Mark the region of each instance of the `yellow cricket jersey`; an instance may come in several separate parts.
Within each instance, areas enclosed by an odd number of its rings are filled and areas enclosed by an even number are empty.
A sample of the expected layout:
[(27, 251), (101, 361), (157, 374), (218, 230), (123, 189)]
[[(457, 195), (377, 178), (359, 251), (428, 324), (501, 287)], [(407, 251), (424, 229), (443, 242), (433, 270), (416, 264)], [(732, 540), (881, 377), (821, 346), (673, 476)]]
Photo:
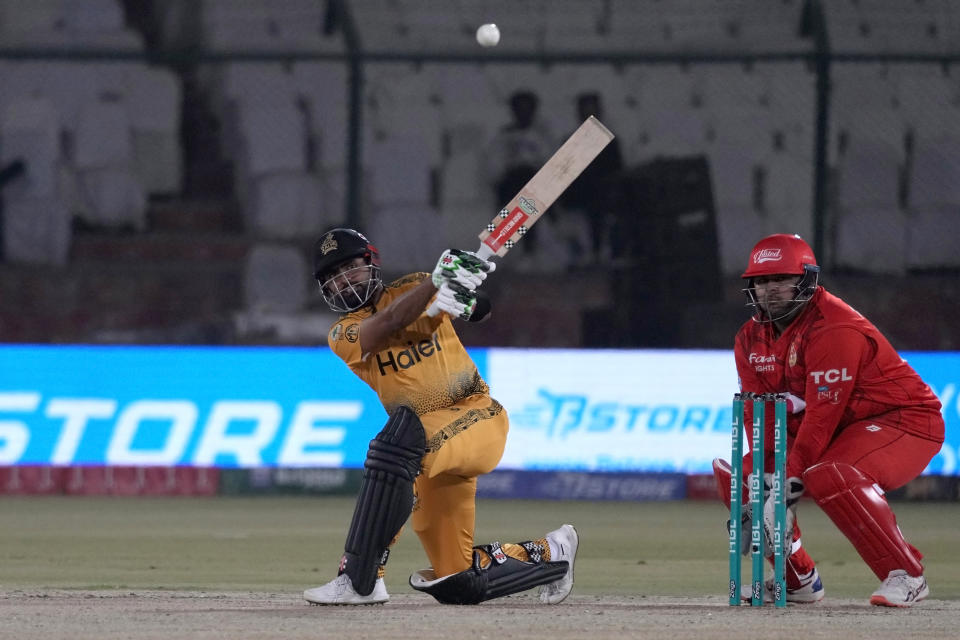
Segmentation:
[[(360, 322), (374, 313), (368, 305), (361, 309), (344, 315), (329, 331), (328, 342), (331, 349), (365, 382), (374, 390), (388, 413), (402, 405), (410, 407), (419, 415), (450, 406), (472, 395), (489, 393), (489, 389), (460, 341), (448, 316), (442, 313), (433, 319), (424, 314), (409, 326), (393, 334), (386, 348), (363, 359), (360, 344)], [(376, 306), (377, 310), (383, 309), (399, 296), (431, 276), (426, 273), (415, 273), (403, 277), (385, 286), (384, 291)]]

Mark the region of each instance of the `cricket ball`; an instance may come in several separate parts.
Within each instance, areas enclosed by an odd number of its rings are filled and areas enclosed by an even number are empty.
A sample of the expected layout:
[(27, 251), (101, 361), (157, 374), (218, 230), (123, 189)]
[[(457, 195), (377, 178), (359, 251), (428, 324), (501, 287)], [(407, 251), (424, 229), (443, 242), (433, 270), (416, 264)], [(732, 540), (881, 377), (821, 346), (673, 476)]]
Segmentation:
[(497, 45), (500, 39), (500, 31), (496, 24), (491, 23), (487, 23), (480, 26), (477, 30), (476, 35), (476, 39), (479, 44), (484, 47), (492, 47)]

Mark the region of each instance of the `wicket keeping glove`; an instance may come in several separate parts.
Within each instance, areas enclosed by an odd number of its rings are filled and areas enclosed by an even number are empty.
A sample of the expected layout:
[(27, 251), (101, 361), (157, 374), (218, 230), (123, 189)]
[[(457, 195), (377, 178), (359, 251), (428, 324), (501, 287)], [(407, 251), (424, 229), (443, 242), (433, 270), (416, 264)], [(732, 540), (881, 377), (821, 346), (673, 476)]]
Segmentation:
[(471, 291), (477, 288), (483, 281), (489, 272), (495, 271), (495, 263), (481, 259), (473, 253), (454, 249), (447, 249), (440, 257), (435, 268), (432, 273), (432, 281), (439, 290), (444, 283), (453, 281)]
[[(749, 490), (749, 494), (748, 501), (742, 506), (741, 517), (740, 551), (743, 556), (750, 556), (752, 549), (752, 540), (751, 536), (753, 515), (752, 510), (752, 499), (756, 491), (753, 482), (753, 474), (751, 473), (746, 478), (746, 485)], [(770, 491), (770, 482), (772, 478), (772, 474), (765, 474), (762, 489), (764, 493), (764, 497), (760, 503), (764, 503)], [(727, 522), (727, 530), (729, 535), (731, 523), (730, 519)]]
[(436, 304), (439, 309), (453, 317), (468, 320), (473, 314), (477, 304), (477, 296), (475, 291), (471, 291), (454, 280), (442, 284), (439, 288), (436, 297)]
[[(740, 535), (740, 551), (741, 555), (746, 556), (750, 555), (751, 551), (751, 533), (752, 511), (749, 505), (743, 505), (741, 512)], [(727, 519), (727, 531), (729, 536), (732, 524), (731, 520)]]
[[(804, 492), (804, 486), (802, 480), (796, 476), (786, 479), (785, 493), (786, 505), (786, 520), (784, 524), (782, 542), (785, 555), (789, 557), (792, 547), (794, 526), (796, 515), (797, 505)], [(763, 512), (763, 520), (765, 532), (765, 556), (773, 556), (773, 549), (775, 526), (775, 511), (776, 505), (769, 495), (765, 500)]]

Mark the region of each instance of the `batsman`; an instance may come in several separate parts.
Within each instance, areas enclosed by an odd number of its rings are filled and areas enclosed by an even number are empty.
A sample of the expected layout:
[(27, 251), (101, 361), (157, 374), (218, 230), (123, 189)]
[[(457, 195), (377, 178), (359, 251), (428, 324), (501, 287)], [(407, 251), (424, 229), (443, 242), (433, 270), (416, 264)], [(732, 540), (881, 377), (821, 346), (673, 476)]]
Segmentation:
[[(797, 513), (802, 496), (810, 497), (845, 535), (881, 583), (869, 598), (872, 605), (906, 608), (929, 596), (921, 552), (905, 539), (883, 492), (902, 486), (922, 473), (944, 442), (944, 423), (938, 397), (871, 322), (819, 284), (820, 270), (810, 246), (797, 235), (777, 234), (761, 239), (752, 250), (743, 277), (749, 305), (755, 313), (736, 334), (734, 353), (742, 392), (786, 394), (788, 404), (786, 482), (787, 517), (785, 537), (787, 602), (819, 602), (826, 592), (813, 559), (802, 546)], [(765, 455), (766, 468), (772, 468), (773, 416), (768, 412), (765, 428), (765, 451), (748, 453), (743, 460), (744, 477), (752, 470), (752, 455)], [(730, 466), (719, 458), (713, 462), (721, 499), (730, 506)], [(769, 541), (774, 527), (774, 504), (767, 498), (761, 515)], [(743, 424), (752, 424), (752, 403), (747, 403)], [(770, 476), (754, 485), (769, 492)], [(766, 600), (771, 600), (772, 581), (768, 581)], [(749, 524), (751, 515), (746, 507), (743, 521)], [(748, 549), (751, 536), (741, 536)]]
[[(451, 249), (442, 253), (432, 273), (414, 273), (384, 284), (378, 250), (359, 231), (337, 227), (322, 235), (314, 245), (314, 273), (328, 307), (341, 315), (328, 334), (329, 346), (378, 396), (389, 418), (369, 444), (361, 487), (335, 579), (303, 593), (306, 601), (319, 605), (357, 605), (383, 603), (390, 599), (383, 579), (390, 550), (409, 517), (431, 566), (412, 574), (408, 584), (446, 604), (474, 604), (539, 586), (539, 601), (552, 605), (565, 599), (572, 589), (574, 564), (579, 542), (577, 531), (568, 523), (541, 537), (521, 542), (474, 545), (477, 477), (494, 470), (504, 452), (509, 424), (506, 410), (494, 399), (457, 335), (453, 320), (480, 321), (490, 312), (489, 299), (477, 289), (496, 265), (469, 252)], [(432, 302), (442, 313), (426, 313)]]

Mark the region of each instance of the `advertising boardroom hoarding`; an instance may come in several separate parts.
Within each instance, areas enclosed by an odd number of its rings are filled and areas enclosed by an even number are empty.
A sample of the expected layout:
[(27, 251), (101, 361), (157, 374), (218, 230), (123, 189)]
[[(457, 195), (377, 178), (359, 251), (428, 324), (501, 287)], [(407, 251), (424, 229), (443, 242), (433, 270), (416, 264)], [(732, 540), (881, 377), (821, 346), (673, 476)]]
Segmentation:
[[(378, 432), (387, 417), (375, 396), (327, 348), (30, 346), (0, 346), (0, 465), (183, 465), (233, 467), (362, 467), (369, 440)], [(732, 351), (654, 351), (477, 349), (470, 352), (496, 397), (511, 414), (511, 431), (500, 469), (709, 473), (714, 456), (729, 457), (730, 399), (737, 386)], [(960, 445), (960, 353), (905, 353), (906, 357), (943, 400), (948, 439), (941, 453), (929, 464), (928, 473), (956, 475)]]

